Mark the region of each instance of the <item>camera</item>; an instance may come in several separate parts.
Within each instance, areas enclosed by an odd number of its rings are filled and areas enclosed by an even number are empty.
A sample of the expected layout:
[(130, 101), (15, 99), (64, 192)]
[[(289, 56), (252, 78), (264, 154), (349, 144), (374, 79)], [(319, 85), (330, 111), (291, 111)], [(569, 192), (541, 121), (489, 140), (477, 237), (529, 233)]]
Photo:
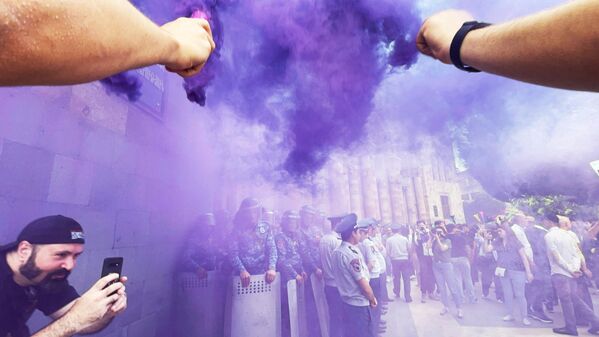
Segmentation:
[(423, 241), (427, 241), (430, 239), (429, 230), (424, 227), (420, 227), (418, 230), (419, 235), (421, 240)]

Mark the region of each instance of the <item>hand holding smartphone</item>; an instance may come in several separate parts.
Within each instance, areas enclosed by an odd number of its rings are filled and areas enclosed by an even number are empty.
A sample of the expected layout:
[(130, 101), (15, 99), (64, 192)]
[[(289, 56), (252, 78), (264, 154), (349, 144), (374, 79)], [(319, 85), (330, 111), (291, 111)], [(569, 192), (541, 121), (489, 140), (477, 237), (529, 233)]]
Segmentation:
[(102, 270), (101, 277), (102, 278), (111, 274), (115, 273), (120, 276), (114, 281), (107, 284), (105, 288), (119, 281), (122, 275), (123, 257), (110, 257), (104, 259)]

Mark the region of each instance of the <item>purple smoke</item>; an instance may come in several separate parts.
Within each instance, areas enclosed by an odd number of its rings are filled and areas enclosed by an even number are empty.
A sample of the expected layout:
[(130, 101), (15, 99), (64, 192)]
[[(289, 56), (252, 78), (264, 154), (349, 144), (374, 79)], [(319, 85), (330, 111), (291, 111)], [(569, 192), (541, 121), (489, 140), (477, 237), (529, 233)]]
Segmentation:
[[(593, 131), (599, 124), (599, 119), (596, 115), (597, 97), (593, 94), (577, 93), (535, 86), (484, 74), (468, 74), (426, 58), (409, 72), (392, 78), (381, 86), (376, 99), (376, 108), (381, 111), (393, 131), (404, 135), (401, 140), (411, 149), (418, 148), (418, 140), (424, 137), (433, 137), (436, 141), (450, 145), (455, 143), (467, 165), (469, 174), (476, 178), (490, 194), (502, 200), (527, 195), (565, 194), (574, 197), (580, 202), (599, 202), (599, 181), (589, 167), (589, 162), (599, 157), (599, 148), (593, 140)], [(472, 11), (479, 20), (490, 22), (500, 22), (548, 8), (563, 2), (553, 0), (538, 0), (527, 2), (522, 6), (514, 6), (513, 2), (505, 1), (481, 4), (469, 1), (461, 1), (457, 3), (421, 1), (419, 7), (423, 9), (424, 16), (449, 7), (463, 8)]]
[(129, 71), (120, 73), (104, 79), (100, 80), (100, 82), (104, 87), (108, 93), (125, 96), (129, 101), (133, 102), (138, 100), (141, 95), (141, 89), (142, 85), (141, 81), (135, 71)]
[(306, 177), (322, 168), (332, 150), (351, 147), (362, 136), (367, 119), (372, 110), (372, 99), (377, 88), (388, 71), (394, 67), (411, 67), (417, 57), (414, 41), (420, 21), (411, 1), (315, 1), (272, 1), (261, 2), (239, 2), (222, 12), (222, 25), (227, 31), (225, 63), (215, 79), (215, 95), (219, 96), (217, 102), (229, 105), (244, 119), (264, 125), (273, 132), (282, 132), (287, 136), (271, 145), (288, 149), (288, 154), (279, 167), (295, 178)]
[[(384, 1), (366, 0), (346, 1), (324, 0), (316, 1), (296, 0), (284, 2), (269, 0), (260, 2), (244, 1), (173, 1), (171, 7), (183, 9), (188, 16), (198, 7), (218, 18), (217, 30), (218, 57), (211, 58), (202, 75), (184, 84), (192, 102), (204, 103), (206, 95), (210, 96), (209, 107), (215, 122), (214, 129), (223, 153), (223, 161), (231, 163), (235, 171), (250, 176), (259, 172), (277, 180), (290, 175), (297, 182), (305, 181), (325, 163), (333, 152), (352, 149), (361, 141), (374, 110), (392, 135), (388, 137), (378, 129), (369, 130), (373, 151), (399, 150), (418, 151), (419, 141), (427, 137), (446, 145), (456, 144), (469, 169), (469, 173), (480, 181), (488, 192), (503, 200), (524, 194), (566, 194), (576, 196), (580, 201), (599, 200), (599, 186), (588, 165), (588, 161), (599, 159), (598, 148), (587, 131), (599, 125), (592, 110), (593, 102), (585, 95), (570, 100), (571, 93), (528, 85), (483, 74), (466, 74), (427, 58), (412, 68), (417, 56), (414, 39), (421, 20), (436, 11), (451, 7), (470, 9), (482, 21), (499, 22), (559, 4), (558, 0), (533, 0), (520, 7), (506, 0), (484, 5), (469, 1)], [(582, 109), (576, 118), (569, 118), (572, 109)]]
[(206, 19), (210, 24), (216, 47), (200, 74), (184, 80), (184, 88), (190, 101), (198, 104), (205, 107), (206, 101), (206, 89), (214, 79), (219, 71), (221, 62), (221, 57), (220, 52), (223, 46), (223, 26), (219, 16), (219, 7), (222, 8), (226, 5), (223, 1), (211, 0), (185, 0), (178, 3), (176, 10), (176, 16), (193, 17)]

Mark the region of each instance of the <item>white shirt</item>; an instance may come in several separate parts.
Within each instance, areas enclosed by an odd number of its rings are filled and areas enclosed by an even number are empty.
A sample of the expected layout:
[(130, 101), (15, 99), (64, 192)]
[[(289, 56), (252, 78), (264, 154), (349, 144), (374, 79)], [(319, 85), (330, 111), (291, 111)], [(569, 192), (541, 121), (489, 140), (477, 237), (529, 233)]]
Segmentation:
[(521, 243), (524, 248), (525, 255), (528, 257), (529, 261), (534, 262), (533, 257), (533, 253), (532, 248), (528, 240), (524, 230), (521, 226), (517, 224), (512, 224), (511, 228), (519, 242)]
[(569, 277), (573, 277), (573, 273), (581, 269), (584, 258), (579, 248), (577, 237), (570, 232), (557, 227), (552, 227), (545, 236), (545, 240), (547, 245), (547, 252), (549, 259), (552, 274), (560, 274)]
[(387, 268), (386, 263), (386, 258), (387, 253), (382, 241), (382, 236), (379, 234), (372, 238), (371, 238), (374, 242), (376, 246), (380, 253), (380, 254), (377, 255), (380, 261), (382, 272), (381, 270), (381, 274), (386, 272)]
[(371, 279), (378, 278), (380, 274), (384, 272), (381, 262), (382, 255), (375, 243), (371, 238), (367, 238), (360, 244), (360, 248), (364, 257), (366, 263), (370, 270), (369, 269)]
[(332, 258), (333, 274), (337, 284), (337, 288), (343, 301), (349, 305), (358, 306), (369, 306), (369, 301), (362, 292), (360, 287), (357, 282), (362, 279), (369, 281), (369, 273), (360, 249), (356, 246), (344, 241), (333, 253)]
[(342, 241), (337, 233), (332, 232), (322, 237), (319, 243), (319, 250), (322, 264), (323, 276), (325, 284), (333, 287), (337, 287), (335, 280), (333, 271), (333, 267), (332, 256), (334, 251), (340, 246)]
[(409, 256), (409, 252), (410, 244), (407, 238), (403, 236), (397, 233), (387, 239), (386, 246), (387, 254), (391, 260), (408, 260)]

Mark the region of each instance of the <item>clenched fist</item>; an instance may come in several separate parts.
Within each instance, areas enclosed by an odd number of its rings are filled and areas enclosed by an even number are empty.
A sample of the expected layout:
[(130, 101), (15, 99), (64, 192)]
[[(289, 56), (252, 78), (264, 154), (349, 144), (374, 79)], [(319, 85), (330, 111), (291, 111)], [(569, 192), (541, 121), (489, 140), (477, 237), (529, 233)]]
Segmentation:
[(468, 12), (459, 10), (447, 10), (438, 13), (425, 20), (417, 36), (417, 47), (420, 52), (424, 54), (432, 57), (446, 64), (451, 64), (450, 53), (450, 46), (454, 36), (465, 22), (473, 20), (473, 16)]
[(215, 43), (213, 39), (209, 22), (203, 19), (191, 18), (179, 18), (162, 26), (162, 30), (169, 34), (177, 42), (177, 48), (175, 53), (166, 56), (166, 60), (163, 63), (168, 71), (174, 72), (184, 77), (189, 77), (198, 74), (204, 66), (215, 47)]

